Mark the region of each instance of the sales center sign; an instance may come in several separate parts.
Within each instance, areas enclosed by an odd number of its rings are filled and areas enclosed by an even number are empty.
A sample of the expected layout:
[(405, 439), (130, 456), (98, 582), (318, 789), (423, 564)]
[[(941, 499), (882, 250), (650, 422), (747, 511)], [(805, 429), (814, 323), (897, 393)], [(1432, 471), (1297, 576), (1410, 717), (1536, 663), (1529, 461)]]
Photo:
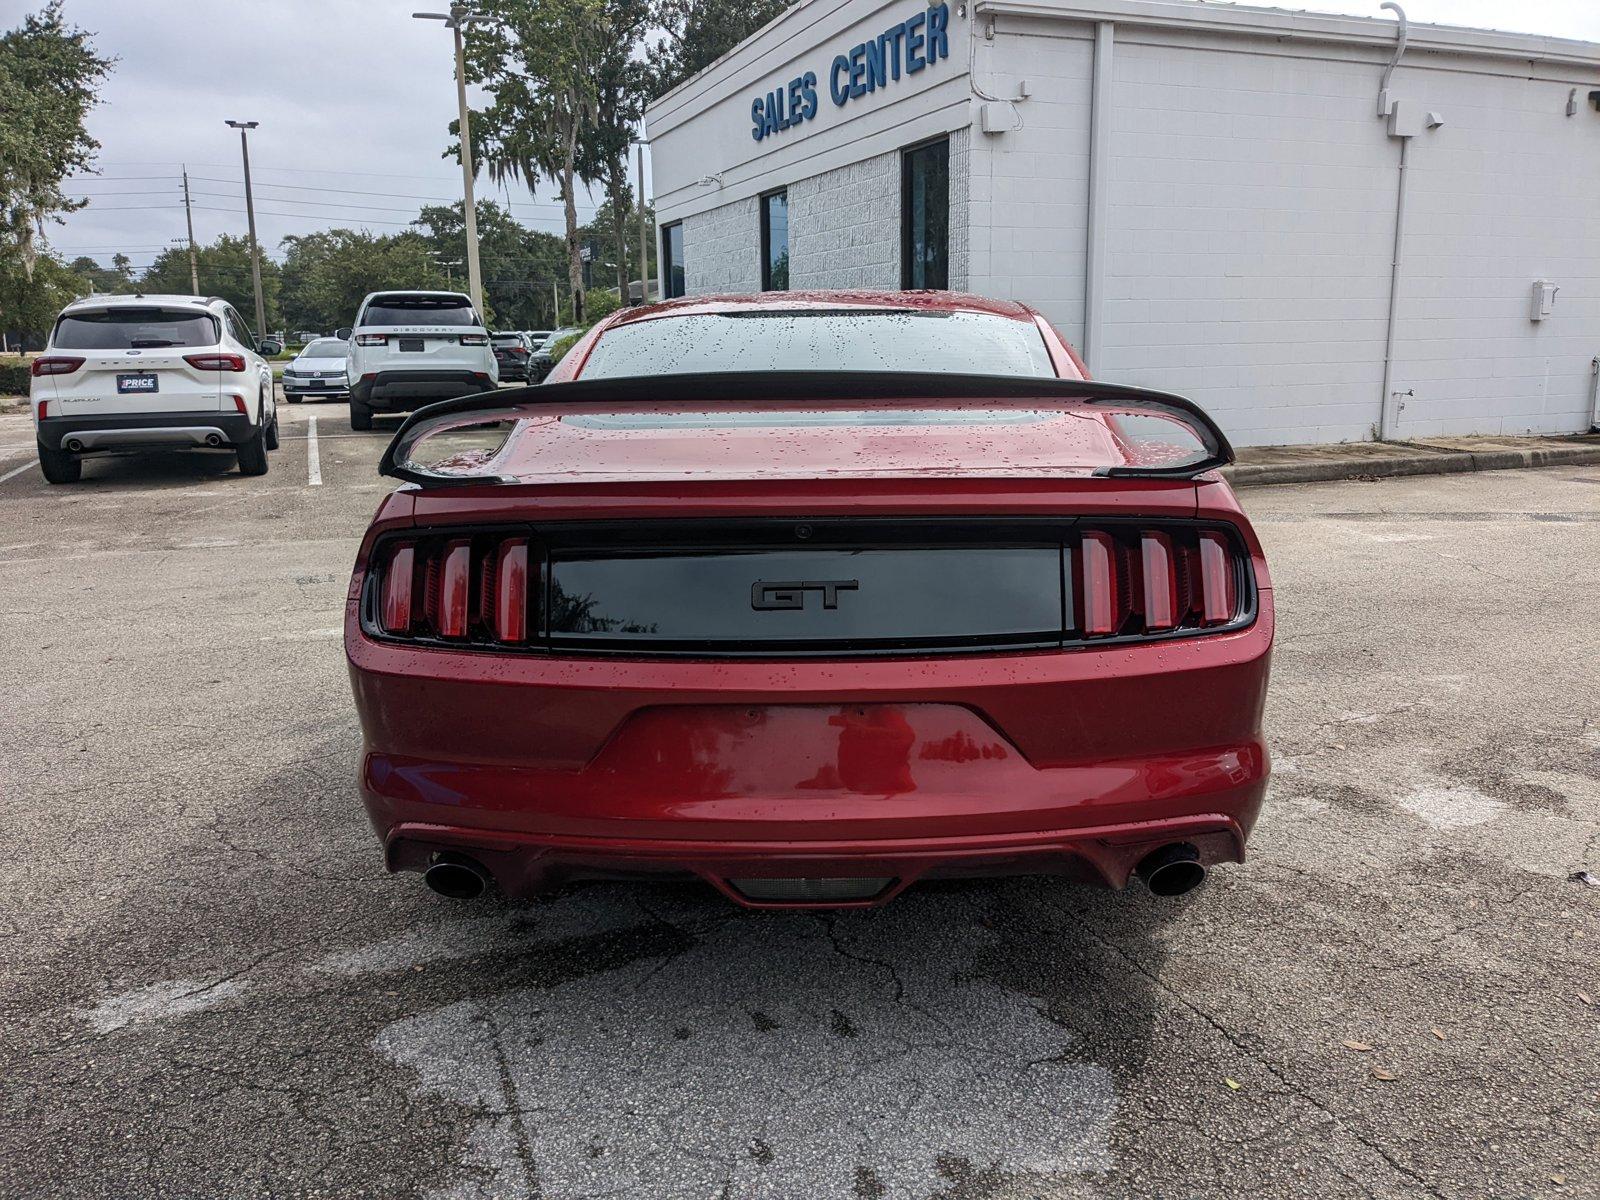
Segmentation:
[[(949, 55), (949, 4), (940, 2), (835, 57), (826, 73), (828, 94), (837, 107), (900, 81), (903, 75), (913, 75)], [(757, 142), (816, 117), (818, 110), (818, 74), (809, 70), (781, 87), (751, 100), (752, 136)]]

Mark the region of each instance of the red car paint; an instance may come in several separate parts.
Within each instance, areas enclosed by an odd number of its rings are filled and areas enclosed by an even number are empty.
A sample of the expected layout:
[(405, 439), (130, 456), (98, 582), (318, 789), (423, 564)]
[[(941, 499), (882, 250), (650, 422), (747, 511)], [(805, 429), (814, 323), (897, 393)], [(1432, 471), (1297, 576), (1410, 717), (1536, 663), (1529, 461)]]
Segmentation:
[[(1093, 468), (1125, 457), (1107, 422), (1075, 416), (1043, 426), (993, 426), (965, 446), (942, 429), (898, 442), (832, 429), (791, 431), (783, 442), (673, 430), (588, 438), (541, 413), (497, 461), (508, 482), (396, 491), (382, 505), (361, 547), (347, 601), (346, 649), (365, 742), (360, 788), (392, 870), (424, 870), (443, 855), (471, 857), (509, 894), (533, 893), (574, 877), (702, 877), (741, 904), (770, 906), (741, 893), (729, 880), (875, 878), (890, 881), (881, 892), (849, 903), (881, 903), (923, 877), (1053, 872), (1122, 888), (1142, 859), (1173, 843), (1188, 844), (1204, 864), (1239, 860), (1263, 798), (1269, 766), (1260, 728), (1273, 634), (1272, 588), (1259, 544), (1227, 484), (1213, 473), (1196, 479), (1094, 477)], [(1236, 530), (1256, 599), (1249, 621), (1173, 640), (1091, 643), (1066, 649), (834, 658), (675, 658), (572, 653), (518, 654), (388, 642), (363, 625), (362, 600), (380, 538), (411, 530), (442, 531), (524, 522), (567, 529), (586, 522), (723, 521), (734, 518), (1056, 518), (1210, 521)], [(797, 293), (677, 301), (616, 314), (580, 340), (550, 378), (573, 378), (608, 327), (724, 305), (884, 305), (883, 294)], [(1063, 378), (1087, 377), (1063, 339), (1024, 306), (935, 293), (891, 295), (892, 303), (976, 310), (1036, 323)]]

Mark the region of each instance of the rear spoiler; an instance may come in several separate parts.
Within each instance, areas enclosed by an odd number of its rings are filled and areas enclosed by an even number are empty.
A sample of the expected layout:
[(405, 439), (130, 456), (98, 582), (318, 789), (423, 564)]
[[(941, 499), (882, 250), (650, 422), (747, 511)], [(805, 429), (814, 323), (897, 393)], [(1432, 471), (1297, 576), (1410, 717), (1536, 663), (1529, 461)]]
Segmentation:
[(1235, 461), (1233, 450), (1222, 430), (1196, 403), (1179, 395), (1127, 385), (1044, 377), (861, 371), (764, 371), (756, 372), (691, 373), (579, 380), (492, 391), (438, 402), (414, 411), (403, 423), (380, 460), (380, 474), (429, 487), (475, 485), (508, 481), (491, 473), (435, 472), (408, 465), (411, 448), (436, 430), (473, 423), (451, 419), (471, 414), (513, 420), (543, 408), (596, 404), (652, 406), (723, 402), (816, 401), (921, 402), (934, 399), (1010, 400), (1075, 400), (1086, 404), (1145, 411), (1177, 420), (1189, 429), (1203, 448), (1204, 457), (1168, 466), (1116, 466), (1098, 469), (1096, 475), (1115, 477), (1191, 478)]

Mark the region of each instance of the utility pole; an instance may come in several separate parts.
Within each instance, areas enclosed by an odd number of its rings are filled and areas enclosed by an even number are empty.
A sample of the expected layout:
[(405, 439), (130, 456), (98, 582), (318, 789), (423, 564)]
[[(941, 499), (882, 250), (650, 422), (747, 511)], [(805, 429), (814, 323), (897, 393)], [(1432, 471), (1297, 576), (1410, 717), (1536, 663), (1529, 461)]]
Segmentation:
[(188, 240), (188, 254), (191, 271), (191, 288), (194, 295), (200, 295), (198, 280), (197, 255), (194, 239), (191, 200), (186, 168), (186, 164), (183, 168), (183, 188)]
[(227, 120), (226, 124), (240, 131), (243, 160), (244, 185), (247, 211), (256, 320), (256, 339), (264, 339), (267, 335), (265, 322), (263, 293), (260, 271), (259, 252), (254, 215), (247, 136), (249, 130), (257, 128), (259, 123), (254, 121), (246, 122)]
[(640, 254), (639, 270), (641, 286), (640, 304), (649, 303), (648, 287), (649, 277), (648, 273), (649, 243), (646, 214), (644, 164), (644, 141), (638, 144), (637, 155), (639, 240)]
[(559, 282), (553, 279), (552, 284), (553, 308), (552, 327), (560, 326), (559, 299)]
[(464, 216), (467, 245), (467, 260), (469, 293), (474, 307), (482, 319), (483, 309), (481, 272), (475, 209), (474, 184), (469, 117), (465, 80), (463, 28), (469, 24), (490, 19), (482, 15), (472, 14), (465, 3), (453, 3), (448, 14), (416, 12), (412, 14), (415, 19), (441, 20), (453, 33), (459, 116), (459, 127), (463, 176)]

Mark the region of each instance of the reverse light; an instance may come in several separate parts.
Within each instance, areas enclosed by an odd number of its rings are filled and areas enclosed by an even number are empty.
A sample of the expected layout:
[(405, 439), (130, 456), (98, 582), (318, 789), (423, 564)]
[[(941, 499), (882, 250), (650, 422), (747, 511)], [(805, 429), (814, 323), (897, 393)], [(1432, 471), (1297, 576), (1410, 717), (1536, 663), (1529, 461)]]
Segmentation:
[(70, 374), (83, 366), (85, 360), (81, 357), (59, 356), (37, 358), (32, 361), (29, 374), (34, 377)]
[(185, 362), (199, 370), (231, 372), (243, 372), (246, 368), (245, 359), (240, 355), (216, 353), (203, 353), (184, 356)]
[(379, 334), (357, 334), (355, 340), (357, 345), (364, 346), (382, 346), (387, 345), (388, 339), (387, 335)]

